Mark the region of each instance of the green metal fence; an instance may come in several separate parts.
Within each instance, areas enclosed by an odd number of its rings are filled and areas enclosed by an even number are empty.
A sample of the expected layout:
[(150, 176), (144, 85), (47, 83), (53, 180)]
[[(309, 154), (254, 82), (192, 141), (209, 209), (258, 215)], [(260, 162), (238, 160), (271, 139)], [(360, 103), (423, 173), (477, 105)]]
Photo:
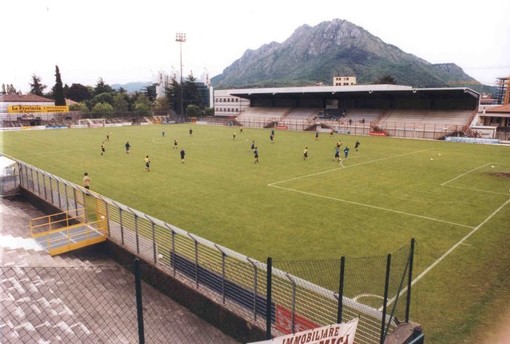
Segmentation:
[(380, 344), (396, 327), (399, 322), (409, 321), (410, 287), (413, 247), (404, 247), (388, 257), (377, 257), (320, 261), (292, 261), (277, 262), (272, 266), (241, 254), (141, 212), (25, 163), (18, 160), (21, 187), (59, 209), (64, 210), (74, 209), (83, 204), (87, 194), (104, 205), (102, 209), (108, 224), (108, 239), (160, 270), (259, 328), (266, 329), (268, 336), (276, 336), (359, 317), (356, 344)]

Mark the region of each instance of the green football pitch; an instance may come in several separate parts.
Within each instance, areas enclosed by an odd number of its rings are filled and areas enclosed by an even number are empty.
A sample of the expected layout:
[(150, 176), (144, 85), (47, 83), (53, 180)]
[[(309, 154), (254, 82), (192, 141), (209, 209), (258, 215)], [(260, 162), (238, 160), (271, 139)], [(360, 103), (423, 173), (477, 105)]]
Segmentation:
[[(84, 171), (92, 178), (91, 189), (110, 198), (240, 253), (264, 261), (269, 256), (276, 260), (306, 260), (337, 259), (342, 256), (353, 257), (381, 256), (394, 252), (414, 238), (417, 242), (412, 319), (424, 325), (425, 332), (433, 343), (451, 343), (476, 337), (477, 330), (489, 325), (493, 313), (504, 310), (501, 300), (510, 300), (509, 253), (508, 246), (510, 223), (510, 147), (453, 143), (441, 141), (424, 141), (321, 133), (317, 139), (314, 132), (297, 132), (277, 131), (271, 143), (271, 129), (245, 129), (188, 124), (105, 128), (7, 132), (2, 133), (2, 152), (80, 185)], [(342, 161), (334, 161), (335, 147), (339, 140)], [(148, 155), (151, 161), (150, 173), (145, 170), (144, 158)], [(255, 163), (252, 141), (259, 151), (259, 163)], [(132, 147), (127, 155), (124, 146), (128, 140)], [(186, 150), (185, 161), (181, 162), (180, 149)], [(344, 158), (344, 147), (350, 147), (348, 158)], [(353, 148), (357, 139), (361, 143), (358, 152)], [(101, 156), (101, 145), (104, 141), (105, 153)], [(309, 157), (303, 160), (305, 146)]]

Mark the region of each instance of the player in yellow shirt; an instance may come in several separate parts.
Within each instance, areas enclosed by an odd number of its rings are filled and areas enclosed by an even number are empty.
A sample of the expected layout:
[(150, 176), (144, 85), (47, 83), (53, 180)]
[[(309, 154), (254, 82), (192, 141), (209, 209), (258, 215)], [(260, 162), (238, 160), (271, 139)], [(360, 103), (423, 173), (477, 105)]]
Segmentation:
[(144, 160), (145, 162), (145, 169), (148, 173), (150, 170), (150, 160), (149, 155), (147, 155)]

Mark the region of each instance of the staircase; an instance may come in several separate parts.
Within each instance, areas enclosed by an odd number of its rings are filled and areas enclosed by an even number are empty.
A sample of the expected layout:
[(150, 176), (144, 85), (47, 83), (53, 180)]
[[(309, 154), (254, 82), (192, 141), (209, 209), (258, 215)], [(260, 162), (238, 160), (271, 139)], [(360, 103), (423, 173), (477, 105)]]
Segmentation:
[(40, 217), (34, 218), (30, 220), (30, 231), (32, 238), (34, 238), (38, 245), (52, 256), (75, 250), (98, 243), (106, 241), (106, 231), (107, 221), (103, 216), (99, 221), (89, 222), (86, 220), (85, 209), (81, 209), (75, 209)]

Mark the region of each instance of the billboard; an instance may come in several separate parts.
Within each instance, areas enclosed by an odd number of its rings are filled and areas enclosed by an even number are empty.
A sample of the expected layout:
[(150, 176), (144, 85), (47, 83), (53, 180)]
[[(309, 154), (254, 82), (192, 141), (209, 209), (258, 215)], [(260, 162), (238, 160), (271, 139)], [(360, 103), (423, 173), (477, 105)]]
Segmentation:
[(253, 344), (319, 344), (323, 343), (338, 344), (353, 344), (356, 331), (359, 319), (356, 318), (348, 322), (325, 326), (288, 335), (277, 337), (269, 340), (250, 343)]
[(65, 112), (69, 112), (69, 106), (57, 106), (37, 105), (8, 105), (8, 113), (50, 113)]

